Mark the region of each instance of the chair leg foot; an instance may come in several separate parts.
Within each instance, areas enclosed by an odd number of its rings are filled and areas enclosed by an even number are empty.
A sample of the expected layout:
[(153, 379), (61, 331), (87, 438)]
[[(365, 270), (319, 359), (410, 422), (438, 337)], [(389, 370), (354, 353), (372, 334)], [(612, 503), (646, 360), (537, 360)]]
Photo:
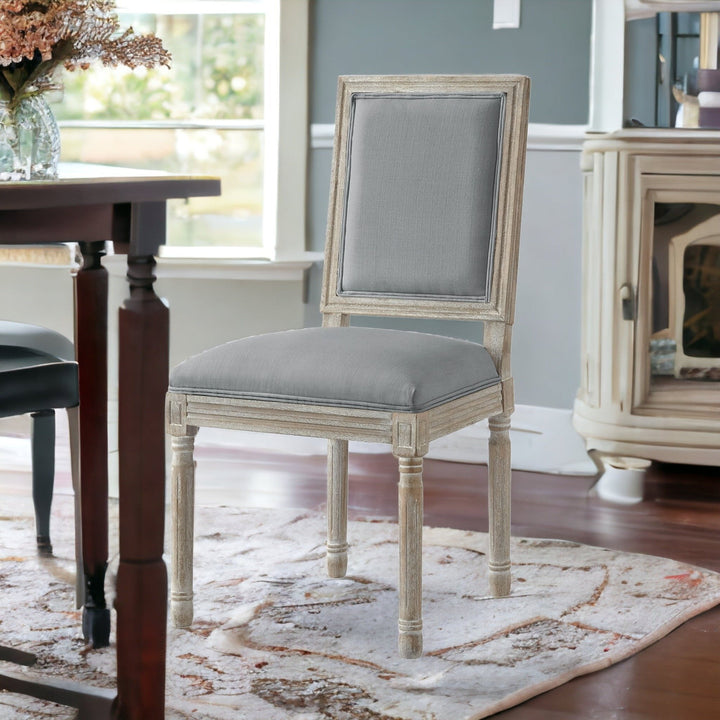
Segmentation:
[(86, 643), (92, 647), (97, 649), (109, 646), (109, 641), (111, 621), (110, 612), (108, 608), (86, 607), (83, 611), (82, 624), (83, 636)]
[(46, 535), (36, 535), (36, 542), (38, 554), (42, 556), (52, 556), (53, 552), (53, 549), (50, 537)]
[(171, 619), (172, 623), (175, 628), (186, 628), (191, 627), (194, 615), (193, 599), (183, 599), (171, 598)]
[(495, 597), (504, 597), (510, 595), (511, 591), (511, 569), (509, 565), (506, 567), (497, 568), (489, 566), (489, 585), (491, 594)]
[(398, 628), (399, 632), (398, 639), (398, 649), (401, 657), (407, 659), (415, 659), (421, 657), (423, 649), (422, 621), (406, 621), (401, 619), (398, 623)]
[(347, 544), (339, 547), (328, 544), (326, 560), (328, 577), (337, 578), (345, 577), (347, 570), (348, 561), (347, 548)]

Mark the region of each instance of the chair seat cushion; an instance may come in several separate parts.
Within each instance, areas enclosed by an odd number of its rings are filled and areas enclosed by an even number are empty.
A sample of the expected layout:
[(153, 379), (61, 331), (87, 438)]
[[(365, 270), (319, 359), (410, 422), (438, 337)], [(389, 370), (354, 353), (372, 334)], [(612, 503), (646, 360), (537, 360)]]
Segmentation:
[(57, 332), (41, 326), (13, 321), (0, 320), (0, 346), (9, 346), (20, 347), (45, 353), (53, 356), (57, 359), (72, 361), (75, 357), (73, 343), (64, 336)]
[(498, 383), (500, 378), (487, 351), (481, 344), (424, 333), (359, 327), (341, 328), (310, 328), (249, 337), (218, 346), (186, 360), (173, 370), (170, 377), (170, 391), (191, 394), (405, 412), (420, 412)]
[(50, 354), (26, 348), (0, 345), (0, 417), (6, 417), (49, 409), (73, 407), (78, 404), (78, 374), (77, 363), (62, 360)]

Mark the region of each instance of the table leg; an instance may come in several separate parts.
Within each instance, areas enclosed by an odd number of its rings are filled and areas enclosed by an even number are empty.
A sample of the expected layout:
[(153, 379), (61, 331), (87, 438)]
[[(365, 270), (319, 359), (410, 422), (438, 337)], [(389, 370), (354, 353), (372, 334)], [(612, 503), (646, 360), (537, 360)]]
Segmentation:
[(83, 632), (86, 642), (96, 648), (109, 646), (110, 612), (106, 605), (104, 587), (108, 556), (108, 460), (107, 413), (107, 336), (108, 272), (101, 264), (101, 258), (105, 253), (105, 242), (81, 242), (80, 247), (83, 257), (83, 265), (75, 278), (76, 356), (79, 366), (81, 498), (82, 508), (82, 549), (85, 579), (85, 601), (83, 613)]
[(169, 310), (153, 291), (155, 261), (152, 256), (128, 256), (128, 275), (131, 295), (124, 303), (119, 316), (119, 423), (120, 563), (118, 572), (116, 605), (117, 613), (118, 703), (119, 717), (125, 720), (160, 720), (164, 719), (167, 597), (167, 571), (162, 558), (164, 534), (165, 491), (164, 428), (164, 403), (168, 380), (169, 334)]

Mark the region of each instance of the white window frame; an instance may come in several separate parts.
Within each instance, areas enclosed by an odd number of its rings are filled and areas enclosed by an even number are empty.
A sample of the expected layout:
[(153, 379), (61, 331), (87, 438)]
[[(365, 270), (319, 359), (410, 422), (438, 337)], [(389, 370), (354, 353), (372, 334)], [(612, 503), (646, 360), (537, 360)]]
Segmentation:
[[(162, 246), (160, 254), (164, 267), (187, 273), (189, 262), (198, 261), (206, 271), (210, 267), (227, 263), (235, 267), (240, 260), (278, 261), (286, 269), (288, 262), (301, 261), (305, 267), (314, 254), (306, 252), (306, 188), (308, 137), (308, 57), (309, 0), (264, 0), (266, 21), (264, 58), (265, 72), (263, 121), (220, 121), (207, 123), (220, 128), (237, 129), (263, 129), (264, 159), (262, 247), (212, 247)], [(205, 13), (238, 12), (238, 5), (245, 5), (248, 12), (256, 11), (257, 3), (228, 0), (172, 0), (174, 14), (196, 14), (200, 5)], [(167, 13), (170, 0), (117, 0), (118, 12)], [(171, 126), (175, 123), (132, 122), (121, 126)], [(93, 122), (65, 122), (60, 126), (99, 125)]]

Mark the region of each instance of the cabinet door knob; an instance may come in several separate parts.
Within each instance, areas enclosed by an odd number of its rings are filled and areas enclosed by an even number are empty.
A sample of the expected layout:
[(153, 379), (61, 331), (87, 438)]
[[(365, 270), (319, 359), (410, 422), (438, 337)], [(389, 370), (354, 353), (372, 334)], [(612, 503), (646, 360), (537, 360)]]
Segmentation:
[(624, 320), (633, 321), (636, 319), (636, 300), (633, 286), (629, 283), (624, 283), (620, 288), (620, 295), (622, 307), (622, 315)]

